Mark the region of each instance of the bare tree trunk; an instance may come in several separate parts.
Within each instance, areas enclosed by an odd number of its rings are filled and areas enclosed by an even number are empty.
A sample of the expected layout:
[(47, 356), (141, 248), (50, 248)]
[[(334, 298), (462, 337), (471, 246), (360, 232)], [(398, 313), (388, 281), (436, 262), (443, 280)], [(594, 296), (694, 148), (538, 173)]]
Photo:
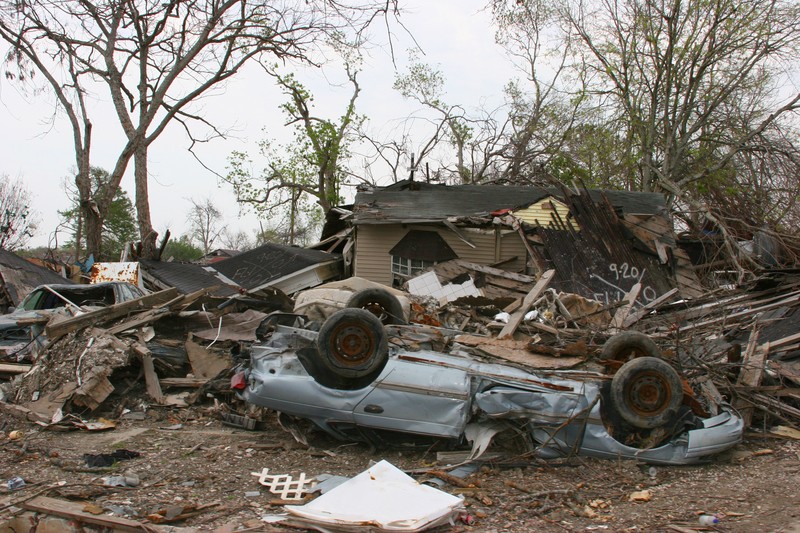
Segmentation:
[(149, 207), (149, 201), (147, 171), (147, 145), (142, 142), (136, 149), (134, 155), (135, 199), (136, 208), (142, 248), (141, 246), (140, 258), (145, 259), (156, 259), (158, 255), (156, 243), (158, 233), (153, 229)]
[(79, 219), (84, 220), (83, 224), (79, 223), (79, 230), (76, 235), (75, 256), (76, 261), (82, 259), (81, 243), (84, 231), (86, 239), (86, 252), (87, 256), (91, 254), (97, 259), (101, 259), (101, 253), (102, 231), (104, 219), (100, 207), (97, 203), (97, 199), (93, 195), (93, 189), (90, 162), (90, 153), (92, 124), (88, 119), (84, 118), (83, 123), (83, 139), (79, 135), (79, 128), (74, 128), (75, 143), (78, 171), (75, 178), (75, 183), (79, 193)]

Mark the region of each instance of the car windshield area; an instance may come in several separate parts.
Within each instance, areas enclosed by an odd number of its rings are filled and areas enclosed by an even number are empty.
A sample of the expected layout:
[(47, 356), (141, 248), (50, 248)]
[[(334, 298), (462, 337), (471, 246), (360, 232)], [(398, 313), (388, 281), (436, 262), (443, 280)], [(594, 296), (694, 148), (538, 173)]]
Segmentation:
[(25, 310), (38, 310), (53, 309), (67, 306), (71, 304), (82, 307), (87, 306), (109, 306), (116, 303), (114, 285), (84, 285), (49, 287), (40, 287), (36, 289), (23, 300), (19, 307)]

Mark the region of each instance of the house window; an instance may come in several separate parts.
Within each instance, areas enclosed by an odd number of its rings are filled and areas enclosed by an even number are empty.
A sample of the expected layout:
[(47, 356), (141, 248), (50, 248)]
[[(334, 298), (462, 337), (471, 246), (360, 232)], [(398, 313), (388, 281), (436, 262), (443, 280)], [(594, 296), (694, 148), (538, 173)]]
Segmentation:
[(392, 256), (392, 273), (398, 275), (406, 277), (412, 277), (418, 274), (428, 267), (433, 266), (436, 262), (405, 258), (397, 256)]
[(455, 253), (439, 233), (433, 231), (411, 230), (389, 251), (392, 263), (391, 269), (394, 286), (400, 286), (407, 280), (419, 274), (424, 270), (438, 263), (457, 258)]

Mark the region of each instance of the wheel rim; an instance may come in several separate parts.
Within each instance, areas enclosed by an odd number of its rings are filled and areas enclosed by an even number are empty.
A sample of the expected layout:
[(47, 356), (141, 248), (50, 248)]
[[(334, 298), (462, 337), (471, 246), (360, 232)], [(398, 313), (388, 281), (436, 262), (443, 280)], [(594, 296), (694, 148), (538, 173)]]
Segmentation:
[(386, 324), (390, 317), (389, 313), (383, 305), (378, 302), (367, 302), (361, 307), (374, 315), (380, 320), (382, 324)]
[(331, 337), (330, 347), (330, 351), (336, 364), (343, 367), (353, 367), (361, 365), (369, 360), (375, 348), (375, 340), (368, 329), (352, 324), (342, 324), (335, 329)]
[(656, 372), (642, 372), (633, 379), (628, 385), (625, 390), (625, 401), (629, 408), (638, 415), (647, 417), (657, 415), (664, 411), (670, 404), (672, 395), (672, 391), (667, 380)]

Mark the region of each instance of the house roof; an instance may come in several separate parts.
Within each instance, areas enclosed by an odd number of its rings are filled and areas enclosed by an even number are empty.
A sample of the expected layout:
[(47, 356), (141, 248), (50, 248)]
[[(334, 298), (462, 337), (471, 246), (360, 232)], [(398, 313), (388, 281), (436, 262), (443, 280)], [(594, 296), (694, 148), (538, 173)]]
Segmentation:
[(13, 305), (17, 305), (31, 290), (37, 286), (45, 284), (71, 284), (71, 281), (46, 268), (36, 265), (17, 255), (12, 252), (0, 249), (0, 274), (5, 290)]
[[(411, 223), (436, 222), (452, 217), (487, 217), (490, 213), (503, 209), (520, 209), (531, 205), (549, 196), (559, 199), (563, 198), (562, 190), (554, 188), (485, 185), (466, 185), (450, 186), (405, 180), (390, 186), (361, 192), (356, 195), (354, 209), (354, 224), (373, 224), (406, 222)], [(625, 213), (654, 214), (661, 212), (666, 208), (663, 194), (605, 190), (590, 190), (589, 194), (596, 202), (604, 194), (615, 208)]]
[(165, 286), (174, 287), (182, 294), (189, 294), (198, 290), (210, 287), (219, 286), (211, 293), (216, 296), (226, 297), (237, 294), (237, 290), (229, 285), (201, 265), (193, 263), (167, 262), (148, 260), (140, 260), (140, 265), (146, 276), (150, 276)]
[(339, 260), (339, 256), (321, 251), (269, 243), (252, 250), (241, 253), (237, 256), (214, 263), (213, 268), (246, 289), (251, 290), (266, 286), (271, 282), (292, 274), (306, 269), (315, 265)]

